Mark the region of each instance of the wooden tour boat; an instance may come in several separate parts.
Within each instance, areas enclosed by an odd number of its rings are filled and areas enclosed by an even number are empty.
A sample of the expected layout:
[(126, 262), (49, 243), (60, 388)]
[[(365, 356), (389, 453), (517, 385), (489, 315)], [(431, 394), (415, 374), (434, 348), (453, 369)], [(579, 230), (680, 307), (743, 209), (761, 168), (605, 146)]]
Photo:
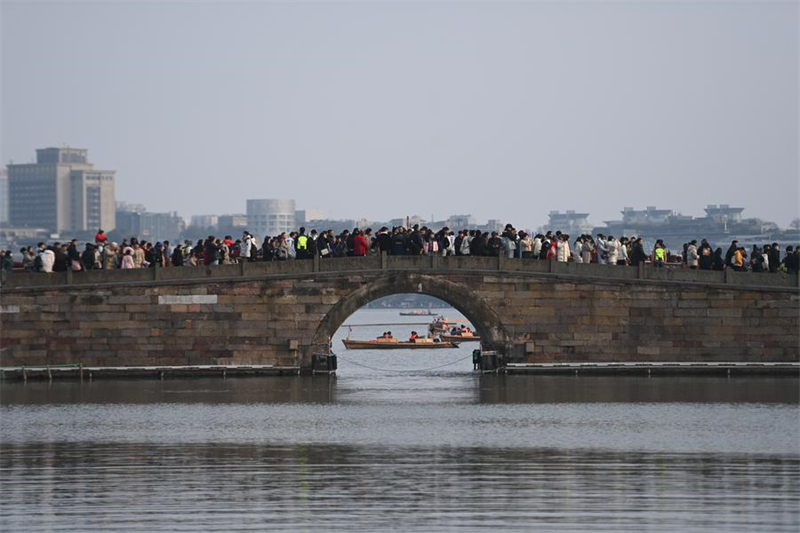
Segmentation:
[(415, 310), (413, 311), (401, 311), (399, 316), (436, 316), (436, 313), (434, 313), (429, 310)]
[(403, 341), (393, 338), (381, 338), (367, 341), (353, 340), (349, 339), (343, 339), (344, 346), (348, 349), (433, 349), (454, 348), (458, 348), (458, 343), (445, 341), (437, 342), (432, 339), (426, 338), (419, 338), (412, 341)]

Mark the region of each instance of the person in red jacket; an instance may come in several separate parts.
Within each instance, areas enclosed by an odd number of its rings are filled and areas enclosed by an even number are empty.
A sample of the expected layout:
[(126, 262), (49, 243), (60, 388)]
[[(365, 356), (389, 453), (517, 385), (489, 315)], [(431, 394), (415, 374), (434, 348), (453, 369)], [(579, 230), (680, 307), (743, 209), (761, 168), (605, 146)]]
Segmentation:
[(361, 230), (359, 228), (355, 233), (353, 240), (353, 256), (366, 256), (368, 252), (369, 245)]
[(107, 241), (107, 237), (102, 229), (99, 229), (95, 236), (95, 243), (99, 245), (104, 245)]

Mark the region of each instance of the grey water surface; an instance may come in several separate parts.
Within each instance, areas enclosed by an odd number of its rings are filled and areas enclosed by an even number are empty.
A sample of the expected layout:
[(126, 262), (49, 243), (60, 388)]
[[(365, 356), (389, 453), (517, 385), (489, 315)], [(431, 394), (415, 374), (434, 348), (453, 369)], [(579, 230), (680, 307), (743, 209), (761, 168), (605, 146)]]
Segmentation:
[[(481, 376), (471, 373), (470, 344), (453, 350), (371, 352), (340, 349), (344, 328), (334, 342), (341, 357), (338, 377), (303, 377), (30, 383), (3, 382), (0, 397), (0, 531), (232, 531), (255, 530), (308, 531), (477, 531), (491, 528), (506, 531), (797, 531), (800, 527), (800, 389), (796, 378), (586, 377)], [(350, 318), (350, 323), (419, 322), (419, 317), (398, 317), (395, 310), (362, 310)], [(354, 328), (353, 338), (371, 338), (389, 327)], [(394, 336), (406, 336), (413, 326), (394, 326)]]

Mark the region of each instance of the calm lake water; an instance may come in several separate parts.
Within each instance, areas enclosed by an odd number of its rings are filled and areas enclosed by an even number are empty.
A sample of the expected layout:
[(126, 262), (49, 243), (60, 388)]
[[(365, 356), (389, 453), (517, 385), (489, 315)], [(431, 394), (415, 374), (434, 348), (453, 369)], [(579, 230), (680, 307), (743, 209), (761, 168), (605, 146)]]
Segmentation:
[[(467, 531), (492, 529), (506, 531), (798, 531), (800, 527), (800, 380), (789, 378), (650, 378), (479, 376), (472, 374), (471, 344), (452, 350), (401, 352), (345, 351), (338, 337), (334, 344), (341, 357), (337, 378), (313, 377), (29, 383), (3, 382), (0, 394), (0, 531), (240, 531), (244, 530), (333, 531)], [(395, 310), (362, 310), (347, 321), (360, 324), (402, 321)], [(424, 325), (353, 328), (352, 338), (368, 339), (389, 328), (399, 338)], [(427, 322), (425, 318), (403, 317), (405, 322)]]

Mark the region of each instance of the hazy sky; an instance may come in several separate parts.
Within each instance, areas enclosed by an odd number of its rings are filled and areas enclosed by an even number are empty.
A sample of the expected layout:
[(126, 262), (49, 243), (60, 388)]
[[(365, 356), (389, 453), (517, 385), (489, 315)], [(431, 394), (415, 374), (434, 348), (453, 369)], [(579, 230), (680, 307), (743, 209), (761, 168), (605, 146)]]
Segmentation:
[(0, 10), (0, 161), (29, 162), (39, 146), (87, 147), (98, 168), (117, 170), (117, 199), (144, 204), (152, 211), (176, 210), (182, 215), (244, 212), (246, 198), (297, 198), (299, 208), (317, 208), (334, 218), (364, 217), (381, 220), (412, 214), (440, 218), (456, 213), (508, 220), (523, 228), (545, 224), (549, 210), (574, 209), (590, 213), (593, 224), (618, 217), (622, 207), (656, 205), (698, 216), (709, 202), (746, 206), (745, 214), (785, 224), (798, 215), (798, 4), (794, 2), (290, 2), (64, 2), (48, 3), (3, 1)]

